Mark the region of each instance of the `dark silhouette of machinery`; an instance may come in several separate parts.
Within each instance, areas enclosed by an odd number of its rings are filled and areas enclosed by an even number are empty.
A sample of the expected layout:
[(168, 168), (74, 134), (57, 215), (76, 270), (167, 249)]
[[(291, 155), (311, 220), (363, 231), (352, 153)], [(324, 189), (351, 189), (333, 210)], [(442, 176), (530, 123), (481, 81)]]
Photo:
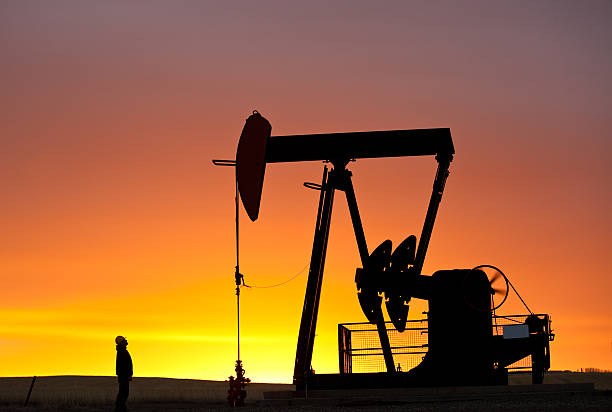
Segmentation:
[[(238, 190), (247, 214), (254, 222), (258, 216), (266, 165), (271, 163), (311, 161), (331, 162), (331, 168), (325, 165), (321, 184), (305, 183), (306, 187), (320, 191), (310, 267), (298, 339), (293, 379), (298, 388), (330, 388), (463, 385), (487, 385), (507, 383), (507, 366), (531, 355), (533, 383), (541, 383), (545, 371), (550, 367), (549, 342), (553, 338), (548, 315), (531, 315), (523, 317), (507, 336), (494, 332), (495, 310), (507, 299), (510, 282), (499, 269), (487, 264), (471, 269), (440, 270), (429, 276), (421, 273), (433, 227), (454, 153), (450, 129), (427, 129), (279, 136), (271, 136), (271, 125), (255, 111), (246, 121), (238, 146), (235, 165)], [(346, 196), (362, 266), (356, 270), (355, 279), (360, 305), (368, 321), (376, 327), (386, 372), (354, 373), (341, 366), (340, 374), (315, 374), (311, 366), (312, 354), (335, 191), (343, 191)], [(402, 156), (436, 156), (437, 170), (425, 220), (419, 239), (411, 234), (394, 249), (389, 239), (369, 253), (351, 178), (352, 174), (346, 167), (352, 161), (362, 158), (397, 157)], [(419, 365), (407, 371), (397, 371), (382, 308), (383, 301), (395, 331), (405, 331), (411, 298), (428, 300), (427, 352)], [(496, 288), (494, 284), (502, 278), (505, 288)]]

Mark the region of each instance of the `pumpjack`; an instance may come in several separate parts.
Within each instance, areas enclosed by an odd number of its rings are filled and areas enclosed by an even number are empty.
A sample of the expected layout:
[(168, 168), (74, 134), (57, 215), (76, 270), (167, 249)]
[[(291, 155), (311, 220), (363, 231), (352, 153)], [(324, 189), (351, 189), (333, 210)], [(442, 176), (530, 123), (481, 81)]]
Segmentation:
[[(553, 339), (549, 316), (533, 314), (523, 316), (511, 333), (494, 333), (494, 312), (501, 304), (495, 305), (493, 297), (501, 294), (504, 302), (508, 295), (508, 278), (495, 266), (483, 265), (469, 269), (440, 270), (428, 276), (421, 273), (452, 160), (455, 153), (450, 129), (446, 128), (275, 136), (271, 136), (271, 125), (260, 113), (254, 112), (246, 121), (239, 141), (235, 160), (237, 189), (248, 216), (253, 222), (258, 218), (266, 164), (313, 161), (326, 161), (321, 184), (305, 183), (307, 187), (320, 191), (311, 258), (296, 351), (293, 380), (297, 389), (430, 386), (489, 385), (507, 383), (507, 367), (531, 355), (533, 383), (541, 383), (545, 372), (550, 366), (549, 342)], [(358, 300), (368, 322), (375, 326), (385, 367), (383, 372), (355, 373), (341, 369), (339, 374), (315, 374), (311, 365), (333, 204), (336, 190), (345, 193), (362, 267), (356, 269), (355, 279)], [(386, 240), (369, 252), (352, 181), (352, 172), (346, 168), (349, 162), (364, 158), (406, 157), (404, 156), (434, 156), (437, 164), (433, 187), (420, 237), (410, 235), (394, 249), (390, 240)], [(419, 365), (405, 372), (397, 371), (382, 307), (384, 302), (394, 331), (402, 333), (406, 328), (411, 298), (427, 300), (429, 307), (427, 314), (427, 351)], [(501, 276), (505, 282), (505, 290), (496, 289), (492, 284)], [(494, 275), (487, 275), (492, 267)]]

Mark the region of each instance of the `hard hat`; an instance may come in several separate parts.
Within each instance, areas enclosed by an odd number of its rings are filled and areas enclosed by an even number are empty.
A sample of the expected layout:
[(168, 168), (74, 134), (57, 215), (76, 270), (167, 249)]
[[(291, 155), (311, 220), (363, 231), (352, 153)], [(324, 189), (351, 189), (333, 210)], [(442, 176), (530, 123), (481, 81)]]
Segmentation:
[(118, 344), (119, 344), (127, 339), (124, 338), (126, 337), (121, 336), (117, 336), (115, 339), (115, 343)]

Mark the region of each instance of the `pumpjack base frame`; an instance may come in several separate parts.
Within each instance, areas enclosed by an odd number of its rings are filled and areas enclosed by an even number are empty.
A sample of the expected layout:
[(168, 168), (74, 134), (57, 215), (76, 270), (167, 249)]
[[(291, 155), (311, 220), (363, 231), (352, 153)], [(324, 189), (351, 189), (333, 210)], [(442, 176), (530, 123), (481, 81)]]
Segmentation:
[(512, 411), (523, 408), (525, 400), (529, 399), (539, 403), (543, 408), (550, 407), (550, 401), (567, 400), (567, 405), (584, 405), (585, 400), (591, 399), (595, 391), (593, 383), (567, 383), (561, 384), (486, 386), (395, 388), (350, 389), (341, 390), (275, 391), (263, 393), (263, 400), (258, 400), (256, 404), (260, 407), (271, 407), (275, 408), (304, 406), (309, 407), (340, 408), (365, 406), (371, 408), (373, 404), (380, 408), (386, 405), (396, 408), (400, 407), (406, 408), (424, 406), (430, 407), (435, 406), (444, 408), (450, 402), (470, 401), (464, 406), (474, 408), (473, 401), (485, 401), (487, 410), (494, 406), (506, 407), (518, 401), (521, 407), (511, 407)]
[(463, 380), (459, 385), (456, 379), (445, 382), (443, 377), (428, 379), (406, 372), (400, 372), (390, 373), (386, 372), (372, 373), (328, 374), (316, 374), (307, 378), (305, 384), (296, 386), (296, 390), (331, 390), (354, 389), (399, 388), (436, 387), (465, 386), (495, 386), (508, 384), (508, 374), (506, 369), (499, 369), (490, 375), (470, 380)]

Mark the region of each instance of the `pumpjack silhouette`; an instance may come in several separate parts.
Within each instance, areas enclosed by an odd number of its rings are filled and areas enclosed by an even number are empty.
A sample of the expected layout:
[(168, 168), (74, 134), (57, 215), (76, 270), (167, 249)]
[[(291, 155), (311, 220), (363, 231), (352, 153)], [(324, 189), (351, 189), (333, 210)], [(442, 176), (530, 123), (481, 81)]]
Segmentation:
[[(293, 380), (298, 389), (311, 389), (430, 386), (495, 385), (507, 383), (508, 367), (530, 356), (533, 383), (541, 383), (545, 372), (550, 366), (549, 341), (554, 339), (549, 314), (498, 316), (494, 313), (508, 297), (509, 287), (516, 290), (504, 273), (490, 264), (466, 269), (440, 270), (429, 276), (421, 273), (435, 221), (455, 151), (450, 130), (446, 128), (338, 133), (283, 136), (271, 136), (271, 125), (260, 113), (254, 112), (246, 121), (238, 145), (235, 162), (227, 161), (236, 167), (237, 188), (245, 210), (252, 222), (258, 219), (266, 164), (314, 161), (325, 161), (321, 184), (305, 183), (306, 187), (320, 191), (311, 258), (296, 351)], [(345, 192), (362, 266), (356, 269), (355, 279), (358, 299), (366, 319), (376, 327), (380, 348), (385, 367), (384, 371), (356, 373), (341, 365), (339, 374), (315, 374), (311, 363), (335, 191)], [(408, 157), (413, 156), (435, 156), (437, 167), (425, 220), (420, 236), (410, 235), (394, 249), (391, 240), (386, 240), (369, 252), (348, 164), (362, 158)], [(427, 314), (427, 352), (418, 366), (404, 372), (397, 368), (388, 334), (390, 330), (405, 334), (411, 298), (427, 300), (429, 307)], [(512, 319), (512, 324), (497, 327), (497, 319)], [(382, 307), (383, 301), (391, 322), (385, 322)], [(345, 355), (351, 348), (340, 347), (339, 351)], [(501, 279), (502, 289), (494, 286)]]

